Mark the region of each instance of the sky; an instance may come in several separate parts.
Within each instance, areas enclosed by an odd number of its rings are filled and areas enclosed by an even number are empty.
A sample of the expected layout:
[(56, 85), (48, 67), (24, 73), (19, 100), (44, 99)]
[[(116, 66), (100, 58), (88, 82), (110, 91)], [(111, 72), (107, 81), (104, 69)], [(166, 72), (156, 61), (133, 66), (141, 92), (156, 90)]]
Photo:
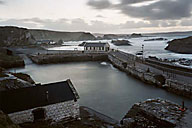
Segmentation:
[(45, 29), (63, 31), (82, 31), (96, 33), (105, 33), (124, 34), (135, 33), (133, 32), (142, 33), (164, 32), (179, 31), (192, 31), (192, 0), (0, 0), (0, 26), (16, 26), (37, 29)]

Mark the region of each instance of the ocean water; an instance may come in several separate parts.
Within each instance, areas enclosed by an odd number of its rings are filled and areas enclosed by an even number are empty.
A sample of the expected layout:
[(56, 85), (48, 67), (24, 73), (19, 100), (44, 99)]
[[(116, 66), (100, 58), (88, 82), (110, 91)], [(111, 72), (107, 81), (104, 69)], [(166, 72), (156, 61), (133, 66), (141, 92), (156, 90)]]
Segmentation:
[(70, 79), (74, 85), (80, 96), (79, 105), (86, 106), (92, 108), (117, 120), (121, 120), (131, 107), (134, 103), (157, 97), (170, 100), (176, 103), (181, 104), (184, 99), (186, 106), (192, 107), (192, 100), (174, 94), (166, 91), (162, 89), (154, 87), (150, 85), (144, 83), (130, 76), (125, 73), (120, 71), (114, 67), (110, 63), (104, 62), (82, 62), (74, 63), (56, 64), (42, 65), (38, 65), (28, 62), (25, 68), (16, 69), (12, 69), (9, 71), (16, 72), (21, 72), (26, 73), (32, 76), (36, 83), (48, 83), (66, 80), (66, 79)]
[[(192, 59), (192, 54), (182, 54), (176, 53), (169, 51), (165, 50), (166, 46), (168, 45), (167, 42), (172, 40), (175, 39), (184, 38), (190, 36), (188, 35), (175, 35), (177, 36), (171, 35), (162, 35), (154, 36), (153, 34), (153, 37), (144, 37), (138, 38), (124, 39), (130, 41), (132, 46), (114, 46), (111, 42), (111, 40), (89, 40), (85, 42), (108, 42), (112, 48), (124, 51), (125, 52), (134, 54), (137, 52), (142, 50), (142, 43), (144, 46), (144, 56), (146, 57), (151, 56), (155, 56), (159, 58), (168, 59), (176, 59), (181, 58)], [(70, 41), (68, 42), (64, 42), (65, 45), (72, 45), (70, 46), (65, 46), (61, 47), (49, 48), (49, 50), (83, 50), (83, 47), (79, 47), (78, 44), (82, 43), (84, 41)], [(147, 39), (152, 39), (155, 38), (165, 38), (169, 40), (159, 41), (143, 41)]]

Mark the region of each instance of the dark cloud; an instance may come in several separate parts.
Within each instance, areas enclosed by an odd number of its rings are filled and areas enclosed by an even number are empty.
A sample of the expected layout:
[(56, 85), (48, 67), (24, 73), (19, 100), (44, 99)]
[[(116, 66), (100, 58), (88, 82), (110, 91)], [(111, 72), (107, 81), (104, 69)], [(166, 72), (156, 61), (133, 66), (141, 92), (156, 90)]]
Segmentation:
[(0, 0), (0, 5), (5, 4), (5, 1)]
[(141, 18), (147, 20), (164, 20), (173, 19), (171, 20), (180, 19), (186, 17), (190, 17), (191, 15), (191, 9), (192, 1), (190, 0), (161, 0), (159, 1), (146, 6), (134, 7), (136, 6), (125, 5), (119, 6), (119, 8), (122, 12), (123, 13), (132, 17)]
[[(150, 21), (151, 20), (173, 20), (180, 19), (188, 17), (190, 17), (192, 13), (192, 0), (121, 0), (121, 3), (119, 4), (113, 4), (108, 2), (110, 1), (107, 1), (108, 5), (107, 3), (108, 6), (97, 6), (101, 4), (99, 4), (95, 1), (92, 2), (98, 4), (90, 4), (91, 1), (88, 2), (88, 5), (93, 7), (96, 9), (109, 9), (109, 4), (111, 8), (110, 9), (120, 10), (122, 13), (131, 17), (138, 18)], [(146, 5), (134, 6), (131, 4), (148, 2), (149, 1), (155, 1), (151, 3)]]
[(96, 9), (105, 9), (110, 7), (111, 5), (111, 3), (107, 0), (89, 0), (87, 4), (92, 7)]
[(121, 0), (121, 4), (129, 4), (142, 3), (148, 1), (157, 1), (155, 0)]

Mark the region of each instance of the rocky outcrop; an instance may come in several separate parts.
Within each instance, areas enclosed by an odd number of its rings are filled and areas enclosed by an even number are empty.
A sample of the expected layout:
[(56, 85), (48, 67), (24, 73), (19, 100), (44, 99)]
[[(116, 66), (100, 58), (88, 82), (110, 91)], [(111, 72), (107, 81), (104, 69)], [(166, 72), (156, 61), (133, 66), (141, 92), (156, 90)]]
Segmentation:
[(33, 86), (35, 86), (29, 83), (30, 82), (23, 81), (19, 79), (2, 79), (4, 80), (0, 80), (0, 91), (11, 90), (21, 88), (29, 87)]
[(163, 41), (168, 39), (164, 38), (155, 38), (153, 39), (147, 39), (143, 41)]
[(190, 37), (185, 38), (181, 39), (176, 39), (172, 41), (168, 42), (168, 46), (164, 49), (171, 51), (179, 53), (188, 54), (192, 54), (192, 36)]
[(13, 124), (13, 122), (11, 121), (9, 117), (0, 110), (0, 128), (21, 128), (17, 125)]
[(0, 67), (5, 68), (9, 68), (20, 67), (24, 67), (25, 65), (24, 60), (19, 56), (13, 54), (11, 50), (3, 48), (0, 48)]
[(141, 34), (134, 33), (130, 35), (129, 38), (139, 38), (144, 36)]
[(13, 75), (18, 78), (28, 82), (32, 84), (35, 84), (34, 80), (32, 79), (30, 75), (22, 73), (10, 73)]
[(148, 128), (146, 127), (161, 128), (166, 127), (172, 128), (179, 125), (180, 123), (180, 119), (184, 117), (183, 115), (184, 113), (182, 110), (181, 106), (178, 105), (169, 101), (160, 99), (149, 99), (149, 100), (142, 102), (134, 104), (133, 106), (128, 112), (122, 120), (121, 122), (124, 127), (127, 128), (131, 128), (135, 127), (140, 128)]
[(22, 28), (9, 26), (4, 26), (6, 27), (0, 27), (0, 44), (1, 48), (3, 45), (3, 47), (8, 46), (20, 46), (34, 44), (36, 42), (34, 37), (31, 34), (26, 28)]
[(131, 46), (130, 42), (127, 40), (112, 40), (112, 42), (111, 43), (117, 46)]
[(52, 40), (56, 42), (60, 41), (58, 40), (69, 41), (74, 41), (89, 40), (94, 40), (95, 38), (91, 33), (81, 32), (60, 32), (56, 31), (42, 30), (37, 30), (31, 29), (29, 30), (32, 35), (33, 35), (36, 40), (48, 40), (46, 39)]
[(22, 73), (14, 73), (8, 72), (4, 70), (0, 72), (0, 91), (11, 90), (15, 89), (28, 87), (35, 86), (35, 82), (33, 80), (30, 75)]

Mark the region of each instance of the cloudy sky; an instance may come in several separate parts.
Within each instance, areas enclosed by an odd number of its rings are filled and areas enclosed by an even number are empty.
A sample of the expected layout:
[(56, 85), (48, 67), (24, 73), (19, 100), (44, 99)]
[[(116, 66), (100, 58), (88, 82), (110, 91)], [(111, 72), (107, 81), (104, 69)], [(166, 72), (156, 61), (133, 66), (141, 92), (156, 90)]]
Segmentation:
[(122, 33), (145, 32), (155, 32), (178, 31), (188, 31), (192, 30), (192, 0), (0, 0), (0, 26), (13, 25), (30, 28), (36, 28), (65, 31), (86, 31), (96, 33)]

